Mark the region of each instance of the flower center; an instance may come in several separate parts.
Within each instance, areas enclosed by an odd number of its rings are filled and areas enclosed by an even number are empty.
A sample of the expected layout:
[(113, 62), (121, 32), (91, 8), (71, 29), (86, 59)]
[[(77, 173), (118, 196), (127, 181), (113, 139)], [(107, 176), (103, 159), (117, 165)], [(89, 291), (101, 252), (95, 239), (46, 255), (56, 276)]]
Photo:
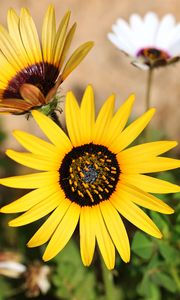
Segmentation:
[(32, 84), (38, 87), (44, 95), (45, 96), (47, 95), (50, 90), (54, 85), (57, 78), (59, 74), (59, 71), (57, 67), (52, 64), (42, 62), (27, 67), (17, 73), (9, 82), (3, 94), (3, 99), (9, 98), (13, 98), (22, 99), (21, 94), (20, 96), (19, 90), (22, 84), (27, 83)]
[(159, 60), (166, 60), (170, 58), (170, 56), (166, 51), (155, 48), (147, 47), (148, 48), (144, 48), (139, 51), (138, 50), (137, 57), (138, 57), (142, 56), (147, 59), (150, 60), (154, 61)]
[(61, 187), (65, 193), (66, 197), (72, 201), (82, 206), (90, 206), (95, 205), (103, 201), (108, 199), (115, 190), (119, 178), (120, 172), (120, 168), (116, 159), (116, 155), (111, 152), (104, 146), (94, 144), (90, 143), (85, 145), (73, 148), (64, 158), (62, 162), (61, 166), (59, 170), (60, 176), (60, 183)]

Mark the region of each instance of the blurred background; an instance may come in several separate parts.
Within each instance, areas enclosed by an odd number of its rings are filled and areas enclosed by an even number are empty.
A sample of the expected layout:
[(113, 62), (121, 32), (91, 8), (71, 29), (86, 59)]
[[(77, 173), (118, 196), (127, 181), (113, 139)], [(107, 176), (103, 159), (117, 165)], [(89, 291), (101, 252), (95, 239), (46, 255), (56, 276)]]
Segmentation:
[[(81, 43), (90, 40), (95, 41), (95, 46), (81, 64), (69, 77), (61, 86), (63, 96), (69, 90), (73, 90), (79, 99), (88, 83), (92, 84), (95, 90), (97, 107), (113, 92), (116, 94), (117, 104), (121, 103), (132, 93), (136, 93), (136, 103), (134, 109), (134, 114), (138, 115), (144, 111), (144, 101), (147, 73), (134, 67), (130, 63), (130, 59), (118, 50), (107, 38), (107, 32), (111, 31), (111, 27), (117, 18), (121, 17), (127, 20), (132, 13), (137, 13), (142, 16), (148, 11), (155, 11), (161, 18), (164, 14), (171, 13), (175, 15), (177, 22), (180, 22), (180, 1), (176, 0), (148, 0), (144, 1), (138, 0), (93, 0), (89, 1), (85, 0), (53, 0), (56, 10), (57, 23), (68, 9), (72, 10), (71, 23), (76, 21), (78, 25), (71, 49), (72, 50)], [(180, 75), (180, 63), (165, 68), (161, 68), (155, 71), (152, 93), (152, 105), (157, 108), (157, 112), (152, 122), (154, 126), (165, 132), (172, 139), (180, 140)], [(41, 27), (43, 16), (50, 1), (43, 0), (39, 1), (33, 0), (8, 0), (4, 1), (0, 1), (0, 22), (6, 26), (6, 15), (9, 7), (14, 7), (19, 12), (21, 7), (24, 6), (29, 8), (37, 26), (39, 33), (41, 32)], [(26, 121), (24, 117), (7, 116), (1, 118), (7, 133), (11, 132), (12, 129), (22, 127), (26, 130), (35, 130), (31, 121)], [(14, 146), (14, 140), (9, 136), (3, 144), (3, 148)]]
[[(116, 269), (109, 275), (115, 281), (116, 296), (108, 298), (100, 263), (100, 258), (97, 251), (91, 268), (85, 268), (82, 264), (79, 253), (79, 235), (77, 231), (75, 237), (57, 257), (47, 264), (43, 264), (41, 258), (44, 248), (27, 249), (26, 243), (41, 224), (42, 220), (31, 225), (16, 229), (7, 227), (8, 221), (13, 217), (9, 215), (2, 215), (0, 219), (1, 232), (0, 239), (0, 300), (11, 300), (32, 298), (52, 300), (56, 299), (65, 300), (111, 300), (180, 300), (180, 259), (179, 255), (180, 245), (180, 213), (179, 194), (160, 197), (177, 210), (173, 216), (162, 216), (151, 211), (150, 216), (163, 233), (164, 238), (160, 241), (150, 237), (137, 230), (128, 223), (126, 224), (132, 245), (132, 258), (129, 264), (123, 263), (117, 254)], [(95, 42), (94, 48), (77, 68), (61, 86), (61, 94), (65, 95), (68, 90), (72, 90), (80, 101), (86, 85), (92, 83), (95, 93), (97, 110), (104, 101), (112, 92), (116, 94), (117, 107), (132, 93), (137, 94), (132, 119), (144, 112), (145, 108), (144, 100), (145, 96), (147, 73), (138, 69), (130, 64), (130, 59), (113, 46), (107, 38), (107, 34), (118, 17), (128, 20), (131, 13), (137, 13), (143, 16), (149, 11), (155, 11), (161, 18), (164, 14), (171, 13), (175, 15), (177, 22), (180, 22), (180, 0), (174, 0), (90, 0), (56, 0), (52, 1), (22, 0), (1, 0), (0, 5), (0, 22), (6, 27), (6, 17), (8, 8), (13, 7), (19, 12), (21, 7), (28, 7), (33, 17), (40, 35), (43, 16), (49, 3), (55, 4), (57, 23), (68, 9), (72, 11), (71, 24), (76, 21), (78, 25), (71, 49), (72, 51), (82, 43), (91, 40)], [(151, 104), (157, 108), (157, 112), (151, 123), (152, 133), (154, 139), (164, 138), (180, 140), (180, 63), (164, 68), (160, 68), (154, 72)], [(27, 168), (22, 168), (4, 156), (4, 150), (8, 148), (19, 149), (19, 146), (11, 136), (11, 130), (19, 129), (41, 135), (40, 131), (31, 119), (27, 120), (24, 116), (0, 116), (0, 139), (1, 145), (0, 176), (8, 176), (30, 172)], [(1, 188), (0, 199), (2, 205), (23, 195), (28, 191)], [(180, 180), (180, 171), (162, 173), (158, 177), (178, 184)], [(6, 262), (11, 262), (11, 267), (9, 271), (1, 266)], [(173, 156), (178, 158), (180, 150), (177, 146)], [(18, 268), (12, 267), (14, 262), (19, 264)]]

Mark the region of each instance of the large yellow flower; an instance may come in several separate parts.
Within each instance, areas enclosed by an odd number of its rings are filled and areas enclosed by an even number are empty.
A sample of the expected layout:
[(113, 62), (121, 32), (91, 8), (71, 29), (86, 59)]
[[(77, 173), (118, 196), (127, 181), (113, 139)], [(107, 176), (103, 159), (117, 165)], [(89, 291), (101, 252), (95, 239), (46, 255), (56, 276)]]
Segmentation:
[(142, 132), (153, 116), (155, 109), (151, 109), (144, 114), (124, 129), (132, 108), (134, 97), (132, 96), (114, 113), (114, 95), (110, 96), (104, 103), (95, 121), (95, 113), (93, 91), (89, 85), (84, 94), (80, 107), (71, 91), (67, 93), (65, 109), (68, 136), (50, 119), (38, 111), (32, 111), (34, 119), (51, 142), (45, 141), (22, 131), (14, 130), (14, 135), (20, 144), (29, 151), (24, 153), (8, 150), (7, 155), (15, 161), (28, 167), (43, 171), (43, 172), (1, 179), (0, 183), (6, 186), (17, 188), (35, 189), (14, 202), (3, 207), (0, 212), (9, 213), (25, 212), (25, 213), (11, 221), (9, 226), (21, 226), (32, 222), (50, 214), (44, 223), (30, 240), (27, 246), (32, 247), (39, 246), (49, 241), (43, 257), (45, 261), (50, 260), (62, 250), (72, 235), (79, 221), (81, 257), (85, 266), (90, 265), (93, 257), (96, 240), (108, 269), (113, 269), (115, 262), (115, 247), (125, 262), (130, 260), (130, 249), (128, 237), (122, 220), (121, 215), (145, 232), (157, 238), (162, 238), (161, 232), (143, 210), (138, 207), (140, 206), (167, 214), (173, 213), (173, 209), (154, 196), (148, 193), (170, 193), (180, 191), (179, 186), (142, 174), (173, 169), (180, 166), (179, 160), (158, 156), (177, 145), (175, 141), (164, 141), (147, 143), (125, 149)]
[(0, 113), (5, 112), (17, 114), (26, 112), (36, 107), (46, 106), (52, 99), (56, 93), (59, 86), (67, 77), (79, 64), (87, 54), (93, 46), (93, 42), (86, 42), (76, 49), (68, 60), (64, 65), (76, 28), (76, 23), (74, 23), (68, 32), (68, 27), (70, 16), (69, 10), (63, 18), (60, 23), (56, 31), (55, 11), (53, 6), (49, 5), (43, 21), (42, 32), (42, 42), (40, 43), (36, 28), (32, 18), (28, 10), (24, 8), (21, 9), (20, 18), (13, 9), (9, 9), (7, 18), (8, 24), (8, 31), (0, 24), (0, 28)]

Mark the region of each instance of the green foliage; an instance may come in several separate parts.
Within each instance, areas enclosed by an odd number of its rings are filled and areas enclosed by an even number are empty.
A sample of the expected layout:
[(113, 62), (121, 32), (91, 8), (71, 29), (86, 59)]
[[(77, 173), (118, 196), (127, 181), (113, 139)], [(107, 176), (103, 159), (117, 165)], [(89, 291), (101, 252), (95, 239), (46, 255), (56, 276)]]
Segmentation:
[(56, 288), (56, 295), (61, 299), (83, 299), (85, 294), (87, 300), (91, 300), (96, 299), (95, 286), (95, 275), (91, 269), (85, 268), (82, 264), (80, 256), (78, 247), (72, 239), (65, 248), (53, 261), (57, 264), (55, 270), (52, 280)]

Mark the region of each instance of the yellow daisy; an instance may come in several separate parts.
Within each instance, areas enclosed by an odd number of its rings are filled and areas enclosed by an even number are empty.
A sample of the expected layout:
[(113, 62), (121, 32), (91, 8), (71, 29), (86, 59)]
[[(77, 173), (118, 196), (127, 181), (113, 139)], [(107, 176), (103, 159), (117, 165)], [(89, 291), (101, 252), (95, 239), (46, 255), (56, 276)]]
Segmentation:
[[(7, 19), (8, 27), (8, 31), (0, 24), (0, 112), (18, 114), (24, 113), (34, 108), (47, 106), (55, 95), (59, 86), (67, 77), (79, 64), (87, 54), (93, 46), (93, 42), (87, 42), (83, 44), (75, 50), (66, 63), (65, 62), (76, 28), (76, 22), (68, 31), (68, 27), (70, 16), (70, 10), (65, 14), (56, 31), (56, 25), (54, 6), (50, 4), (44, 17), (42, 28), (42, 37), (41, 44), (39, 39), (35, 24), (27, 8), (22, 8), (19, 17), (14, 9), (9, 9)], [(57, 103), (54, 103), (55, 108)]]
[(80, 250), (84, 265), (89, 266), (93, 257), (96, 240), (107, 268), (112, 269), (115, 263), (115, 247), (124, 261), (128, 262), (130, 258), (130, 248), (127, 233), (121, 217), (124, 217), (140, 229), (157, 238), (161, 238), (162, 234), (149, 217), (139, 206), (166, 214), (172, 214), (174, 210), (150, 193), (171, 193), (180, 191), (180, 187), (171, 183), (142, 174), (173, 169), (180, 166), (179, 160), (158, 156), (177, 145), (176, 141), (164, 141), (147, 143), (127, 148), (143, 130), (151, 119), (156, 109), (152, 108), (124, 129), (132, 108), (134, 100), (133, 94), (114, 114), (114, 94), (105, 101), (95, 121), (94, 97), (92, 87), (88, 86), (85, 92), (80, 107), (72, 92), (67, 93), (65, 106), (66, 122), (68, 135), (50, 119), (38, 111), (32, 111), (33, 117), (50, 142), (45, 141), (25, 132), (16, 130), (13, 134), (19, 143), (30, 152), (23, 153), (7, 149), (7, 155), (18, 163), (43, 172), (1, 179), (0, 183), (6, 186), (33, 190), (16, 201), (1, 208), (1, 212), (8, 213), (26, 212), (9, 222), (9, 226), (21, 226), (35, 221), (49, 214), (48, 218), (30, 240), (27, 246), (32, 247), (39, 246), (49, 241), (43, 257), (45, 261), (50, 260), (62, 250), (69, 240), (79, 221), (80, 241)]

